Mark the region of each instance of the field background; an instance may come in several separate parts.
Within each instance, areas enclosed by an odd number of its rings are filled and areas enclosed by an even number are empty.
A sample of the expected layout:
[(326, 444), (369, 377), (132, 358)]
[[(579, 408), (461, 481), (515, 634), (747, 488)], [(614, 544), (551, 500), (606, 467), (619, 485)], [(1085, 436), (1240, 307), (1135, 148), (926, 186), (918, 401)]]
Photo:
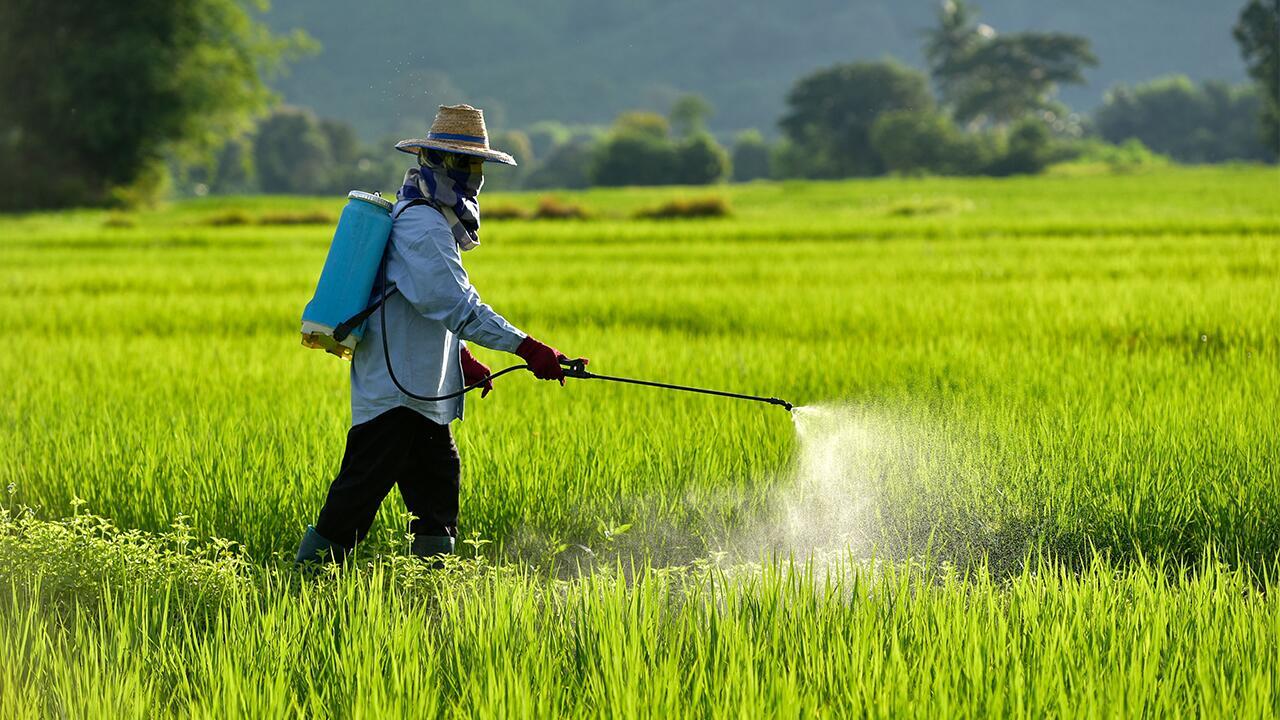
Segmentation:
[[(199, 200), (141, 213), (80, 212), (0, 218), (0, 305), (9, 351), (0, 355), (0, 486), (7, 486), (0, 543), (0, 713), (18, 714), (203, 715), (557, 714), (746, 717), (765, 714), (972, 715), (1231, 713), (1262, 716), (1280, 711), (1280, 613), (1273, 580), (1280, 543), (1280, 177), (1274, 169), (1225, 167), (1118, 176), (750, 184), (713, 190), (732, 206), (731, 218), (667, 221), (631, 220), (633, 212), (691, 192), (678, 187), (562, 194), (594, 215), (583, 221), (488, 221), (466, 264), (483, 297), (518, 326), (607, 373), (771, 395), (823, 409), (799, 441), (790, 417), (775, 407), (591, 382), (542, 383), (508, 376), (454, 428), (463, 456), (462, 563), (436, 575), (403, 561), (403, 511), (393, 496), (354, 570), (300, 578), (287, 563), (339, 463), (348, 419), (347, 364), (298, 345), (297, 322), (322, 263), (332, 225), (281, 221), (336, 218), (342, 199)], [(493, 195), (484, 205), (534, 207), (536, 195)], [(488, 350), (477, 354), (496, 368), (519, 361)]]

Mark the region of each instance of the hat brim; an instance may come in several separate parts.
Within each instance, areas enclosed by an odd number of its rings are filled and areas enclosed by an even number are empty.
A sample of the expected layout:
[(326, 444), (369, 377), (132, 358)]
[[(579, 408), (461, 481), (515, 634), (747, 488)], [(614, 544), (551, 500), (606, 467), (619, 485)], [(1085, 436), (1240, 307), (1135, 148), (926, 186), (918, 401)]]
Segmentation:
[(489, 161), (516, 167), (517, 163), (511, 155), (496, 150), (480, 148), (464, 143), (432, 139), (406, 139), (396, 143), (395, 148), (400, 151), (416, 155), (419, 148), (433, 149), (479, 157)]

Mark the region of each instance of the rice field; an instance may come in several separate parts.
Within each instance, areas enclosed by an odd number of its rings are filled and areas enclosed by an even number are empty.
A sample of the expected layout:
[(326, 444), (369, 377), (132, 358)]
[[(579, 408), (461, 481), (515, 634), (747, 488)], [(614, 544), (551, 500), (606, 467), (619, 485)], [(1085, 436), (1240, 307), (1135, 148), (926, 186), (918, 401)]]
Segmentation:
[[(339, 464), (349, 418), (346, 364), (298, 345), (297, 319), (314, 286), (342, 198), (214, 198), (132, 213), (90, 211), (0, 217), (0, 309), (8, 337), (0, 373), (0, 717), (797, 717), (1273, 716), (1280, 712), (1280, 476), (1280, 174), (1272, 167), (1175, 168), (1133, 176), (889, 180), (594, 191), (558, 196), (588, 212), (587, 220), (489, 220), (465, 263), (483, 297), (518, 326), (607, 373), (784, 398), (803, 408), (793, 418), (777, 407), (584, 380), (559, 386), (509, 375), (454, 428), (464, 463), (459, 557), (439, 573), (406, 558), (405, 514), (393, 490), (369, 539), (342, 572), (298, 573), (291, 556)], [(724, 198), (729, 218), (637, 220), (636, 213), (680, 197)], [(485, 195), (485, 207), (535, 208), (539, 195)], [(478, 349), (495, 369), (519, 359)]]

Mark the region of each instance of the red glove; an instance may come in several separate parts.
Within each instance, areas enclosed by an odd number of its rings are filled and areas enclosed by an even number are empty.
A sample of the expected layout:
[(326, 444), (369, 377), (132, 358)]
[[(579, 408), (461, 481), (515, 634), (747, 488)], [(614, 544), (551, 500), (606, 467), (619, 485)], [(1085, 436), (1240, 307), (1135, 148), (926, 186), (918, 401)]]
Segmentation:
[(514, 353), (524, 359), (536, 378), (544, 380), (558, 380), (564, 386), (564, 373), (559, 361), (566, 357), (557, 350), (536, 340), (531, 336), (527, 336)]
[[(464, 385), (469, 386), (489, 376), (491, 372), (490, 368), (473, 357), (468, 348), (464, 345), (461, 350), (461, 361)], [(492, 381), (486, 381), (482, 386), (481, 398), (485, 397), (493, 388)]]

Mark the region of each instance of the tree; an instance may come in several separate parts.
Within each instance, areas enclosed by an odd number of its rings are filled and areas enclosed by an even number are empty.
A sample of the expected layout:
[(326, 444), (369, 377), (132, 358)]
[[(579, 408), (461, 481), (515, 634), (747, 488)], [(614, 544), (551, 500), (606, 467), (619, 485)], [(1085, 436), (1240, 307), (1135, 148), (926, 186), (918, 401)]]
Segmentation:
[(894, 61), (839, 65), (816, 72), (798, 80), (787, 96), (788, 109), (779, 124), (789, 142), (788, 156), (798, 154), (806, 157), (804, 174), (811, 177), (838, 177), (881, 174), (884, 170), (883, 163), (870, 146), (870, 128), (881, 114), (895, 110), (931, 110), (934, 104), (925, 76)]
[(319, 119), (318, 128), (325, 136), (328, 146), (330, 159), (333, 164), (341, 166), (350, 166), (356, 162), (360, 154), (360, 142), (354, 127), (345, 122), (328, 118)]
[(593, 138), (577, 137), (558, 144), (542, 159), (525, 180), (524, 187), (531, 189), (581, 189), (590, 186), (590, 171), (594, 157), (593, 148)]
[(978, 135), (971, 136), (961, 132), (946, 114), (934, 112), (895, 111), (883, 114), (872, 127), (871, 144), (888, 171), (905, 174), (928, 173), (949, 175), (980, 173), (987, 161), (981, 146), (982, 137)]
[(699, 95), (690, 93), (681, 96), (673, 104), (668, 114), (671, 127), (677, 137), (689, 137), (706, 130), (706, 121), (714, 112), (714, 108), (709, 102)]
[(1263, 141), (1274, 157), (1280, 155), (1280, 0), (1250, 0), (1243, 10), (1233, 32), (1250, 73), (1258, 85), (1265, 101), (1261, 112)]
[(645, 111), (629, 111), (621, 114), (614, 120), (613, 133), (620, 134), (637, 135), (659, 140), (666, 140), (670, 134), (670, 126), (666, 118), (659, 114)]
[(956, 85), (961, 78), (956, 73), (961, 60), (974, 51), (984, 38), (994, 35), (994, 31), (988, 26), (977, 24), (975, 12), (962, 0), (944, 0), (939, 9), (937, 28), (928, 33), (924, 51), (932, 77), (942, 97), (950, 99), (956, 91)]
[(73, 0), (55, 3), (11, 0), (0, 5), (0, 136), (0, 208), (26, 208), (105, 203), (119, 196), (115, 191), (157, 176), (166, 155), (210, 158), (227, 139), (242, 133), (273, 98), (262, 78), (305, 44), (303, 35), (287, 39), (271, 35), (237, 0)]
[(1107, 141), (1118, 144), (1134, 138), (1150, 149), (1182, 162), (1201, 163), (1238, 159), (1259, 160), (1268, 157), (1258, 127), (1262, 105), (1258, 93), (1251, 87), (1235, 87), (1219, 81), (1210, 81), (1197, 85), (1183, 75), (1158, 79), (1132, 87), (1121, 85), (1108, 92), (1094, 119), (1099, 134)]
[(491, 146), (512, 155), (518, 163), (516, 166), (497, 166), (493, 172), (485, 171), (485, 190), (496, 191), (512, 190), (521, 187), (525, 179), (536, 166), (532, 143), (528, 135), (520, 130), (509, 130), (494, 133), (491, 139)]
[(650, 185), (663, 185), (677, 182), (674, 172), (676, 161), (675, 149), (666, 138), (658, 138), (649, 134), (625, 131), (612, 133), (595, 149), (591, 166), (588, 174), (592, 185), (609, 186)]
[(694, 185), (709, 184), (720, 182), (727, 178), (732, 170), (729, 155), (709, 134), (702, 132), (689, 137), (675, 146), (673, 173), (669, 182)]
[(531, 152), (536, 158), (541, 159), (545, 158), (551, 153), (553, 149), (571, 140), (572, 136), (570, 129), (555, 121), (541, 121), (530, 126), (526, 131), (531, 144)]
[(750, 130), (740, 133), (735, 139), (731, 156), (734, 180), (740, 182), (766, 178), (770, 177), (770, 150), (762, 135), (756, 130)]
[(285, 106), (278, 109), (260, 123), (254, 141), (254, 159), (261, 191), (268, 193), (301, 194), (317, 194), (330, 191), (334, 167), (329, 140), (320, 123), (309, 110)]
[(986, 172), (996, 176), (1039, 173), (1051, 162), (1053, 153), (1053, 139), (1049, 129), (1041, 120), (1031, 117), (1027, 117), (1017, 123), (1010, 129), (1006, 151), (987, 168)]
[(929, 34), (925, 50), (933, 74), (945, 101), (951, 105), (957, 120), (963, 123), (985, 120), (998, 125), (1005, 125), (1045, 107), (1059, 84), (1080, 84), (1084, 82), (1083, 68), (1098, 64), (1086, 38), (1062, 33), (1023, 32), (1001, 36), (987, 26), (974, 24), (974, 14), (962, 0), (948, 0), (940, 9), (938, 27)]

